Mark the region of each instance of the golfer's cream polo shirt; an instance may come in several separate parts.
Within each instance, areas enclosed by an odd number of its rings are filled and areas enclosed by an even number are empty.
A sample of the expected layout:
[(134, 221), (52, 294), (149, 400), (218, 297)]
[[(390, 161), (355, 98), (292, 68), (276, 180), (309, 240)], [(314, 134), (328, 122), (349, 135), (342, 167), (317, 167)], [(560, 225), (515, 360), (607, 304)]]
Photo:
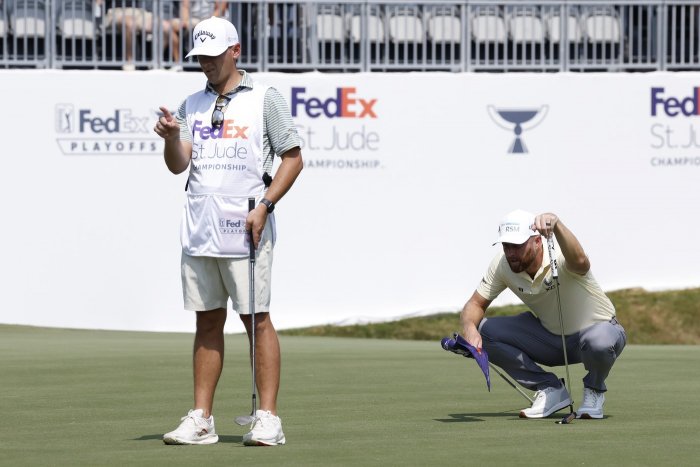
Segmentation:
[[(555, 334), (561, 334), (555, 285), (552, 276), (548, 248), (543, 248), (543, 258), (542, 265), (533, 279), (525, 272), (513, 273), (502, 251), (493, 260), (477, 288), (477, 292), (487, 300), (493, 300), (506, 288), (511, 289), (542, 323), (547, 330)], [(584, 276), (569, 272), (566, 267), (566, 262), (562, 254), (557, 250), (559, 271), (560, 293), (565, 335), (570, 335), (598, 322), (608, 321), (615, 316), (614, 306), (597, 283), (590, 270)]]

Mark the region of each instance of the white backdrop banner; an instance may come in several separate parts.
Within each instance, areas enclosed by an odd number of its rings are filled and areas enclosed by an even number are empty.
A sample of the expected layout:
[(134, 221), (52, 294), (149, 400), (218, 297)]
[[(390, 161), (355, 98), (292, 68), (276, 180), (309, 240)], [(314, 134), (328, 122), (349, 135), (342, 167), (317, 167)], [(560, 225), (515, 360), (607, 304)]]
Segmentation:
[[(591, 258), (594, 273), (605, 290), (633, 287), (656, 289), (700, 286), (700, 249), (695, 244), (700, 227), (700, 73), (588, 74), (458, 74), (436, 73), (346, 74), (267, 74), (254, 75), (257, 80), (277, 87), (287, 100), (302, 138), (305, 170), (277, 209), (278, 232), (273, 279), (272, 317), (279, 328), (385, 319), (419, 313), (458, 310), (473, 291), (498, 247), (492, 246), (499, 218), (512, 209), (556, 212), (578, 237)], [(1, 323), (49, 326), (162, 331), (193, 331), (194, 314), (183, 310), (179, 271), (179, 225), (187, 174), (172, 175), (162, 162), (162, 143), (152, 130), (159, 105), (175, 109), (184, 97), (205, 85), (201, 73), (7, 70), (0, 72), (5, 169), (0, 191), (3, 219), (0, 237), (3, 250)], [(231, 314), (226, 331), (243, 332), (238, 319)], [(498, 303), (512, 302), (514, 296), (506, 295)]]

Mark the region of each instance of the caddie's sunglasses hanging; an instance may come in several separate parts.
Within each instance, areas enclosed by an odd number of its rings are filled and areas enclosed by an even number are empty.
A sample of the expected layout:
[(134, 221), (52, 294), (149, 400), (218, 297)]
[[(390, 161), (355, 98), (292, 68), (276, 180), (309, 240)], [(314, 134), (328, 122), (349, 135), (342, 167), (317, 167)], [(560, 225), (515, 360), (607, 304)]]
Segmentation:
[(224, 114), (223, 109), (227, 106), (231, 99), (228, 97), (220, 95), (216, 101), (214, 110), (211, 117), (211, 124), (214, 129), (219, 129), (223, 125), (224, 119)]

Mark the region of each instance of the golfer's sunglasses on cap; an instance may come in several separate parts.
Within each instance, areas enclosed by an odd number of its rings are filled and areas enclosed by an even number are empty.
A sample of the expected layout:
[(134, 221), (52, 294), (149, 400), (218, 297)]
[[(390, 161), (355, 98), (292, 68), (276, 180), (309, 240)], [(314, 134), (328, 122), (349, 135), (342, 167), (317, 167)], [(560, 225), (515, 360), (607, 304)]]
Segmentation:
[(228, 97), (220, 95), (216, 101), (214, 110), (211, 117), (211, 124), (213, 128), (218, 129), (223, 125), (224, 119), (224, 114), (223, 109), (227, 106), (231, 99)]

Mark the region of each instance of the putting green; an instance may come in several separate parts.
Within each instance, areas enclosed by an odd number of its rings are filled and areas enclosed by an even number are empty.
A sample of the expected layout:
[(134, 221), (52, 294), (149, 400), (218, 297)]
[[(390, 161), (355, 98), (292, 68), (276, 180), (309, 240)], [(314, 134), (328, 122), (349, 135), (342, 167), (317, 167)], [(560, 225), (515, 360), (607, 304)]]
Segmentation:
[[(233, 424), (233, 417), (250, 412), (250, 374), (244, 336), (227, 336), (227, 357), (214, 411), (220, 443), (212, 446), (165, 446), (161, 434), (174, 428), (191, 404), (191, 335), (175, 334), (61, 330), (0, 325), (0, 373), (3, 422), (0, 426), (0, 465), (148, 465), (374, 465), (544, 465), (697, 465), (699, 449), (696, 412), (700, 379), (700, 346), (628, 346), (609, 378), (605, 420), (581, 421), (563, 426), (553, 423), (559, 416), (544, 420), (520, 420), (517, 413), (526, 400), (493, 373), (491, 393), (487, 392), (483, 376), (473, 361), (443, 351), (438, 342), (428, 342), (296, 337), (282, 337), (283, 375), (280, 408), (288, 445), (274, 448), (246, 448), (240, 442), (246, 429)], [(580, 401), (582, 366), (572, 367), (574, 398)]]

